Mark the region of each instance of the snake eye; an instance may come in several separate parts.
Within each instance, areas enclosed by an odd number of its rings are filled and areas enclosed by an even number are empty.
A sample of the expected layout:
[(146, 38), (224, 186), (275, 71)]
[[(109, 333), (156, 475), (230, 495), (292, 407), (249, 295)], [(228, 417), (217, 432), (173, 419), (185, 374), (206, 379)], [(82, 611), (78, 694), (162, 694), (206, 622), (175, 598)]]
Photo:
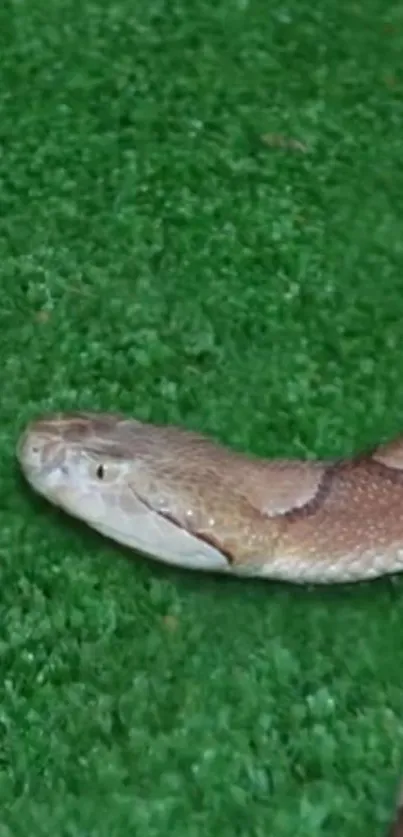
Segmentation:
[(105, 470), (103, 465), (101, 464), (97, 467), (96, 471), (96, 475), (98, 479), (102, 480), (104, 477)]

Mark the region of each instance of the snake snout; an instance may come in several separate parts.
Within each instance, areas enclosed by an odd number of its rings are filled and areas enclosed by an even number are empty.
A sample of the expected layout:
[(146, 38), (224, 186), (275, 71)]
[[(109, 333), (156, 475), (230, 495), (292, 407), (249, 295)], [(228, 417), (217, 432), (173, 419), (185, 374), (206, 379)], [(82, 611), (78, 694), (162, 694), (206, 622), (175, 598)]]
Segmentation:
[(21, 435), (17, 443), (16, 454), (21, 467), (26, 477), (31, 481), (44, 477), (57, 470), (66, 471), (65, 458), (65, 452), (60, 442), (54, 439), (50, 438), (48, 434), (42, 433), (38, 430), (34, 430), (28, 427)]

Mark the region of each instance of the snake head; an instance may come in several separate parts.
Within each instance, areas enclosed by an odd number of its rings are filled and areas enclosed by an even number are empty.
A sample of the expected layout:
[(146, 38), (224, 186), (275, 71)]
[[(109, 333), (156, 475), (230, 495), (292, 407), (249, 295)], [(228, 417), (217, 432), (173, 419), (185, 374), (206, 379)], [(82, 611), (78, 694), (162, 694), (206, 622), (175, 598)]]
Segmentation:
[(24, 476), (33, 489), (52, 503), (113, 540), (166, 562), (192, 568), (228, 571), (227, 560), (218, 550), (194, 537), (177, 522), (167, 519), (161, 514), (160, 481), (156, 480), (157, 496), (149, 488), (153, 480), (153, 467), (160, 457), (152, 442), (150, 451), (150, 430), (139, 422), (117, 414), (89, 413), (58, 413), (31, 421), (18, 439), (16, 454)]
[(120, 416), (85, 413), (56, 413), (32, 421), (20, 436), (17, 446), (17, 457), (24, 475), (31, 486), (49, 501), (86, 520), (96, 520), (104, 515), (106, 502), (110, 506), (117, 502), (129, 465), (128, 452), (117, 433)]

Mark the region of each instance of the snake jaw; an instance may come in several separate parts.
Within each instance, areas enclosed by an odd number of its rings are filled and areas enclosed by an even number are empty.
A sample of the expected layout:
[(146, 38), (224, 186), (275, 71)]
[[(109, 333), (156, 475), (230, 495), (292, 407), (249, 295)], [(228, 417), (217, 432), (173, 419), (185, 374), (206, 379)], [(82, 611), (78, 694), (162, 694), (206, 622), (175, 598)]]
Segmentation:
[[(223, 557), (220, 563), (220, 569), (225, 569), (225, 561), (228, 569), (232, 568), (234, 562), (232, 553), (212, 534), (203, 532), (200, 528), (189, 525), (195, 516), (193, 509), (187, 509), (184, 514), (182, 522), (169, 508), (164, 502), (160, 502), (157, 506), (152, 506), (141, 496), (141, 501), (150, 511), (158, 515), (161, 519), (166, 521), (196, 540), (208, 550), (212, 550)], [(211, 520), (209, 524), (214, 525), (214, 520)]]

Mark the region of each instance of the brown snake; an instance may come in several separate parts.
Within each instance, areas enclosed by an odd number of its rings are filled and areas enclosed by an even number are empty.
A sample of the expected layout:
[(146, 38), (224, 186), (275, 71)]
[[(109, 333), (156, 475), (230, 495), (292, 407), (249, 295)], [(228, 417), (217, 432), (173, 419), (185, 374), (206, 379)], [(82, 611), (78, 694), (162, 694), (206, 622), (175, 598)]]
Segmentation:
[(234, 451), (206, 437), (178, 427), (152, 425), (112, 413), (59, 413), (32, 421), (18, 440), (17, 455), (24, 474), (33, 488), (53, 503), (110, 538), (161, 561), (195, 570), (207, 570), (301, 583), (330, 583), (366, 580), (403, 570), (403, 438), (352, 458), (325, 461), (262, 459)]
[[(192, 569), (207, 570), (295, 582), (332, 583), (364, 580), (403, 570), (403, 438), (378, 447), (368, 454), (336, 461), (313, 461), (261, 459), (236, 452), (204, 436), (180, 428), (145, 424), (116, 413), (69, 413), (44, 416), (29, 424), (18, 441), (17, 456), (28, 483), (48, 500), (110, 538), (161, 561)], [(403, 837), (403, 798), (400, 794), (388, 837)]]

